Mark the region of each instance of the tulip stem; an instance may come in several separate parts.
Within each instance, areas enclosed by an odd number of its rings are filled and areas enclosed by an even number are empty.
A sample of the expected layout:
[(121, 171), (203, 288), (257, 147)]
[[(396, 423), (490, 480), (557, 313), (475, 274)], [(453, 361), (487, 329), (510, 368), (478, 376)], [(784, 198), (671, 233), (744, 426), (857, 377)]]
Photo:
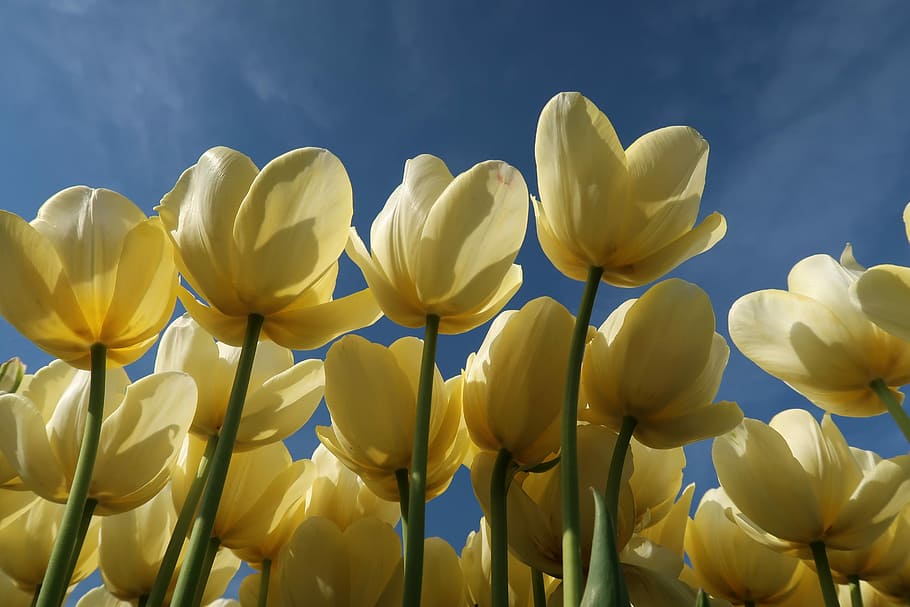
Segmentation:
[(266, 607), (268, 603), (269, 588), (271, 572), (271, 566), (272, 562), (271, 559), (265, 559), (262, 563), (262, 573), (260, 579), (260, 584), (258, 596), (258, 607)]
[(609, 514), (612, 518), (614, 526), (618, 528), (618, 504), (623, 470), (630, 443), (637, 421), (634, 417), (627, 415), (623, 417), (621, 427), (612, 454), (605, 493), (605, 499)]
[(533, 607), (546, 607), (546, 601), (547, 601), (545, 585), (544, 584), (543, 574), (538, 568), (531, 567), (531, 573), (533, 596)]
[(37, 607), (57, 607), (65, 593), (70, 581), (67, 577), (71, 558), (80, 553), (82, 544), (79, 540), (79, 533), (99, 444), (102, 424), (106, 375), (106, 347), (100, 343), (92, 344), (90, 351), (91, 363), (91, 374), (88, 405), (82, 441), (77, 463), (65, 509), (38, 598)]
[[(79, 524), (77, 544), (81, 549), (74, 550), (67, 567), (66, 580), (71, 581), (79, 560), (80, 552), (92, 520), (94, 511), (97, 505), (97, 500), (88, 497)], [(66, 596), (66, 588), (64, 588), (62, 593), (58, 598), (60, 604), (64, 603)]]
[(200, 607), (205, 594), (205, 591), (210, 573), (212, 567), (216, 556), (221, 545), (220, 539), (216, 537), (211, 537), (206, 547), (205, 557), (203, 563), (203, 572), (200, 580), (196, 587), (192, 603), (192, 607)]
[(817, 574), (825, 603), (825, 607), (839, 607), (836, 589), (831, 572), (827, 556), (825, 545), (823, 541), (816, 541), (809, 545), (815, 562)]
[(892, 417), (907, 440), (910, 441), (910, 417), (881, 378), (871, 381), (870, 386), (885, 406)]
[(561, 486), (563, 521), (563, 594), (565, 607), (576, 607), (580, 604), (583, 586), (580, 539), (580, 519), (577, 441), (577, 411), (580, 377), (588, 327), (597, 290), (603, 271), (601, 267), (590, 267), (574, 329), (568, 358), (562, 418), (561, 455)]
[(197, 467), (196, 474), (188, 491), (171, 536), (152, 588), (147, 599), (146, 607), (159, 607), (163, 605), (167, 590), (170, 584), (185, 539), (207, 480), (210, 469), (210, 463), (218, 441), (218, 436), (210, 436), (207, 442), (205, 451)]
[(434, 379), (436, 347), (440, 320), (439, 316), (431, 314), (427, 316), (423, 349), (418, 385), (416, 417), (409, 482), (408, 531), (405, 549), (405, 566), (403, 607), (416, 607), (420, 606), (423, 569), (427, 460), (433, 383)]
[(41, 585), (42, 584), (38, 584), (35, 589), (34, 591), (32, 600), (30, 604), (30, 607), (35, 607), (37, 604), (38, 598), (40, 593)]
[(511, 454), (507, 449), (499, 449), (492, 473), (490, 490), (491, 510), (490, 522), (491, 530), (491, 567), (492, 607), (509, 607), (508, 589), (508, 538), (507, 499), (508, 487), (516, 470)]
[(407, 534), (408, 512), (409, 491), (408, 474), (408, 470), (403, 468), (396, 470), (395, 475), (398, 488), (401, 519), (401, 526), (403, 545), (407, 548)]
[(251, 314), (248, 318), (246, 331), (224, 420), (211, 461), (209, 479), (205, 486), (199, 510), (193, 528), (186, 558), (179, 574), (171, 603), (172, 607), (191, 607), (197, 586), (204, 585), (209, 571), (205, 567), (206, 555), (233, 450), (251, 375), (258, 339), (264, 320), (263, 315)]
[(859, 576), (853, 575), (848, 577), (848, 581), (851, 599), (851, 607), (864, 607)]

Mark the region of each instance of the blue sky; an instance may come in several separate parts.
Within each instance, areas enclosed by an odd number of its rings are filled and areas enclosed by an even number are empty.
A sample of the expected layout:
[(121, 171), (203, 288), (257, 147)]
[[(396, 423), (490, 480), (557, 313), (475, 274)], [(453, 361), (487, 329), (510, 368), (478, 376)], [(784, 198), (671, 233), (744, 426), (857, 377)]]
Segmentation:
[[(488, 158), (503, 159), (521, 170), (532, 193), (537, 193), (533, 148), (537, 117), (545, 102), (558, 91), (580, 90), (610, 117), (624, 145), (655, 128), (675, 124), (695, 126), (712, 145), (701, 216), (717, 209), (728, 218), (728, 235), (712, 251), (690, 261), (672, 274), (700, 284), (712, 297), (720, 331), (726, 335), (726, 312), (737, 297), (761, 288), (785, 288), (787, 271), (799, 260), (816, 252), (837, 256), (849, 240), (861, 264), (910, 263), (900, 212), (910, 198), (909, 41), (905, 30), (910, 8), (903, 0), (791, 2), (726, 1), (607, 3), (361, 1), (357, 2), (175, 2), (119, 3), (85, 0), (42, 2), (11, 0), (0, 5), (0, 178), (6, 186), (0, 206), (32, 220), (39, 205), (56, 191), (78, 183), (118, 190), (148, 212), (207, 147), (224, 144), (248, 154), (260, 166), (292, 147), (326, 146), (344, 162), (354, 186), (354, 223), (362, 235), (401, 178), (404, 160), (421, 153), (437, 154), (457, 173)], [(768, 420), (777, 410), (797, 406), (820, 412), (733, 349), (719, 398), (737, 401), (748, 416)], [(509, 308), (546, 293), (576, 310), (582, 286), (558, 273), (540, 252), (530, 216), (528, 236), (519, 256), (526, 281)], [(428, 531), (446, 537), (458, 551), (479, 517), (466, 474), (461, 473), (452, 491), (430, 504)], [(907, 448), (886, 417), (842, 423), (851, 443), (891, 456)], [(446, 377), (455, 374), (483, 337), (485, 327), (468, 335), (441, 338), (439, 365)], [(34, 371), (49, 360), (0, 319), (0, 360), (20, 354)], [(687, 478), (698, 483), (698, 494), (715, 484), (707, 442), (688, 448)], [(591, 322), (600, 324), (618, 303), (641, 292), (602, 287)], [(407, 332), (385, 319), (363, 334), (386, 344)], [(350, 293), (364, 283), (354, 265), (343, 264), (338, 293)], [(315, 445), (311, 422), (291, 446), (298, 456), (306, 456)], [(151, 370), (148, 358), (129, 370), (134, 379)]]

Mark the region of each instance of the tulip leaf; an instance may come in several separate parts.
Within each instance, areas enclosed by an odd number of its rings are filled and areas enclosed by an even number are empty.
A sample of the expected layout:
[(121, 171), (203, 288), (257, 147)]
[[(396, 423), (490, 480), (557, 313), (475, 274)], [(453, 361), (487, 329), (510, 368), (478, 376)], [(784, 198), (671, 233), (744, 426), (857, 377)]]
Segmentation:
[(560, 461), (561, 457), (558, 456), (553, 459), (541, 463), (533, 466), (524, 467), (520, 468), (520, 471), (534, 474), (546, 472), (555, 467)]
[(593, 543), (588, 577), (580, 607), (629, 607), (630, 602), (617, 550), (613, 520), (607, 509), (604, 498), (599, 492), (591, 488), (595, 503), (595, 518)]

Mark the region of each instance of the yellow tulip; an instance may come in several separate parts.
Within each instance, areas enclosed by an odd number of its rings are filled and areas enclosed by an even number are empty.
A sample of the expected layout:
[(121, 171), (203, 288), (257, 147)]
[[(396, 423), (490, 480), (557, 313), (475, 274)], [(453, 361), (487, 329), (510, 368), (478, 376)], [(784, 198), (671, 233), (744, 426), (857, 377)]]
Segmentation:
[(728, 316), (731, 339), (744, 354), (768, 373), (782, 380), (819, 407), (832, 413), (848, 416), (869, 416), (884, 413), (885, 407), (869, 384), (878, 378), (891, 388), (892, 395), (900, 402), (904, 395), (896, 389), (910, 381), (910, 344), (885, 332), (870, 321), (850, 294), (864, 270), (856, 261), (849, 244), (844, 250), (839, 263), (828, 255), (815, 255), (798, 262), (788, 274), (788, 291), (765, 290), (745, 295), (734, 303)]
[[(255, 449), (233, 453), (220, 504), (215, 518), (212, 536), (218, 538), (223, 546), (230, 548), (248, 563), (255, 563), (276, 559), (281, 548), (304, 518), (307, 492), (312, 483), (315, 471), (310, 460), (293, 461), (284, 443), (278, 441)], [(205, 448), (205, 442), (190, 435), (184, 444), (173, 473), (173, 491), (175, 506), (182, 506)]]
[[(433, 537), (425, 539), (422, 575), (423, 582), (420, 598), (420, 604), (436, 607), (468, 607), (468, 591), (461, 568), (460, 560), (452, 547), (441, 538)], [(401, 604), (403, 591), (403, 559), (377, 605), (381, 607)]]
[(588, 343), (582, 369), (581, 386), (583, 398), (589, 407), (579, 412), (579, 418), (619, 431), (625, 417), (635, 418), (634, 437), (647, 446), (661, 449), (674, 448), (728, 431), (742, 420), (742, 412), (734, 402), (711, 403), (718, 390), (729, 353), (724, 337), (715, 332), (715, 318), (708, 295), (696, 285), (677, 279), (670, 279), (653, 286), (641, 298), (626, 301), (611, 314)]
[(0, 603), (6, 607), (32, 607), (33, 592), (28, 592), (23, 590), (16, 586), (12, 579), (0, 570)]
[(777, 414), (768, 426), (754, 419), (746, 419), (730, 432), (716, 439), (713, 446), (713, 459), (719, 480), (728, 496), (747, 520), (741, 520), (743, 528), (759, 540), (776, 549), (804, 554), (807, 546), (820, 541), (829, 549), (852, 550), (868, 545), (885, 531), (910, 499), (910, 455), (881, 460), (874, 453), (849, 447), (828, 413), (820, 425), (806, 410), (792, 409)]
[[(88, 497), (97, 501), (96, 514), (102, 515), (126, 511), (143, 504), (161, 490), (170, 478), (171, 468), (191, 422), (196, 400), (196, 388), (192, 379), (183, 373), (171, 372), (154, 374), (131, 384), (122, 368), (107, 371), (101, 440), (88, 491)], [(0, 395), (0, 448), (27, 488), (49, 500), (63, 503), (67, 500), (82, 442), (89, 391), (90, 372), (74, 369), (61, 361), (55, 361), (38, 371), (22, 393)]]
[(208, 306), (198, 301), (184, 288), (177, 294), (191, 316), (220, 341), (240, 347), (250, 314), (264, 316), (263, 336), (287, 348), (308, 349), (318, 347), (344, 332), (371, 324), (380, 316), (373, 296), (366, 290), (332, 301), (337, 273), (337, 261), (347, 241), (352, 212), (351, 184), (341, 162), (327, 150), (314, 148), (295, 149), (272, 160), (260, 171), (246, 155), (222, 146), (206, 151), (195, 165), (186, 170), (156, 208), (178, 251), (177, 261), (183, 277)]
[(383, 603), (383, 595), (400, 574), (401, 548), (399, 537), (391, 526), (373, 518), (363, 518), (342, 531), (328, 519), (314, 517), (303, 522), (294, 534), (282, 553), (278, 569), (284, 604), (288, 607), (376, 607), (396, 604), (387, 599)]
[(485, 161), (454, 178), (441, 159), (425, 154), (407, 161), (402, 184), (393, 191), (383, 209), (373, 222), (370, 235), (371, 254), (353, 228), (347, 253), (360, 268), (386, 316), (405, 327), (423, 327), (429, 314), (440, 317), (439, 331), (448, 334), (465, 332), (491, 319), (516, 292), (522, 281), (521, 268), (513, 263), (526, 233), (528, 194), (523, 177), (516, 169), (501, 161)]
[(177, 282), (173, 250), (157, 218), (150, 219), (126, 197), (109, 190), (75, 186), (57, 193), (40, 207), (37, 218), (29, 223), (11, 213), (0, 211), (0, 259), (4, 260), (4, 285), (0, 292), (0, 312), (17, 330), (43, 350), (80, 368), (90, 368), (90, 349), (95, 344), (105, 345), (109, 365), (122, 366), (136, 360), (151, 347), (172, 313), (176, 296)]
[(716, 597), (722, 597), (736, 604), (742, 604), (748, 601), (758, 604), (776, 604), (792, 593), (800, 579), (798, 572), (800, 565), (799, 559), (779, 553), (757, 542), (739, 527), (733, 518), (736, 516), (733, 505), (721, 489), (711, 489), (704, 494), (693, 519), (686, 530), (685, 547), (694, 571), (694, 583)]
[(591, 101), (578, 93), (559, 93), (546, 104), (539, 118), (535, 146), (540, 201), (533, 204), (539, 241), (547, 257), (565, 275), (584, 282), (590, 267), (602, 268), (604, 282), (623, 287), (639, 286), (654, 281), (688, 259), (713, 247), (726, 233), (726, 222), (722, 215), (713, 212), (694, 228), (704, 186), (709, 144), (692, 128), (679, 126), (669, 127), (647, 133), (624, 150), (609, 120)]
[(631, 488), (635, 503), (636, 522), (635, 527), (638, 532), (656, 525), (666, 517), (674, 507), (675, 499), (681, 488), (686, 460), (682, 447), (671, 449), (653, 449), (632, 438), (630, 448), (635, 463), (634, 470), (630, 479)]
[[(43, 581), (65, 506), (48, 501), (30, 492), (1, 489), (0, 494), (0, 569), (11, 579), (15, 586), (31, 595)], [(97, 568), (99, 539), (98, 530), (99, 519), (95, 518), (91, 522), (70, 582), (74, 584), (89, 576)]]
[[(901, 597), (897, 600), (892, 600), (877, 590), (867, 582), (860, 582), (860, 591), (862, 598), (862, 607), (901, 607), (907, 605), (907, 597)], [(849, 586), (845, 585), (839, 587), (839, 599), (842, 605), (852, 605), (851, 591)]]
[[(313, 359), (294, 364), (292, 351), (268, 341), (258, 343), (250, 382), (234, 449), (241, 450), (284, 439), (300, 429), (310, 417), (322, 398), (324, 391), (324, 375), (322, 361)], [(186, 315), (173, 322), (163, 333), (156, 357), (155, 371), (182, 371), (195, 378), (199, 394), (191, 432), (203, 438), (217, 435), (223, 423), (241, 349), (216, 341), (193, 319)]]
[[(410, 469), (416, 409), (418, 374), (423, 345), (420, 339), (409, 337), (399, 339), (387, 348), (350, 334), (334, 344), (327, 353), (325, 364), (326, 385), (325, 400), (332, 419), (332, 426), (318, 426), (316, 432), (321, 442), (343, 463), (362, 478), (369, 488), (381, 498), (392, 501), (399, 501), (396, 471)], [(461, 418), (460, 402), (448, 394), (441, 375), (435, 369), (430, 423), (426, 498), (430, 499), (442, 493), (448, 486), (465, 456), (468, 440), (459, 430)]]
[[(562, 577), (562, 532), (561, 463), (545, 472), (515, 476), (507, 496), (509, 549), (520, 560), (554, 577)], [(587, 568), (592, 546), (594, 518), (594, 503), (588, 487), (593, 487), (602, 493), (606, 484), (609, 466), (616, 439), (615, 433), (601, 426), (578, 425), (579, 466), (579, 490), (581, 518), (580, 537), (583, 568)], [(633, 470), (632, 458), (627, 456), (623, 470), (618, 511), (617, 534), (617, 548), (622, 549), (631, 537), (635, 519), (633, 496), (628, 482)], [(485, 515), (490, 517), (490, 486), (495, 454), (485, 451), (477, 455), (472, 464), (471, 477), (475, 495)]]
[(905, 549), (910, 539), (910, 508), (905, 506), (901, 514), (896, 517), (890, 527), (880, 536), (870, 544), (859, 549), (846, 551), (836, 550), (828, 550), (829, 563), (836, 582), (845, 583), (852, 577), (864, 580), (878, 579), (897, 574), (907, 564), (910, 557)]
[(0, 365), (0, 394), (17, 392), (23, 380), (26, 368), (22, 361), (17, 357), (13, 357)]
[(507, 448), (515, 462), (524, 466), (532, 466), (542, 462), (559, 450), (563, 389), (574, 318), (561, 304), (545, 296), (531, 301), (517, 311), (505, 311), (494, 321), (476, 355), (470, 355), (464, 371), (461, 394), (465, 423), (473, 442), (482, 449), (496, 452)]
[(400, 503), (382, 499), (366, 486), (362, 479), (349, 469), (321, 443), (315, 450), (311, 459), (315, 469), (315, 476), (307, 492), (306, 505), (306, 517), (323, 517), (332, 520), (342, 531), (358, 520), (370, 516), (392, 525), (396, 525), (400, 517)]

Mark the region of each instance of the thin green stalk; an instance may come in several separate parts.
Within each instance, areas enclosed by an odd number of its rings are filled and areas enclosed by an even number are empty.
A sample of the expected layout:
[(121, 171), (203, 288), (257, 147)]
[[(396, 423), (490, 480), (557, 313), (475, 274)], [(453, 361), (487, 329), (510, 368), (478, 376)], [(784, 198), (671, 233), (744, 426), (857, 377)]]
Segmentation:
[(573, 333), (568, 360), (562, 417), (561, 456), (561, 484), (563, 523), (563, 594), (565, 607), (576, 607), (580, 604), (583, 588), (580, 537), (580, 512), (578, 490), (577, 417), (580, 377), (587, 332), (597, 290), (603, 272), (602, 268), (590, 267)]
[(271, 572), (271, 566), (272, 562), (271, 559), (265, 559), (262, 563), (262, 571), (260, 579), (260, 585), (258, 597), (258, 607), (267, 607)]
[[(69, 562), (65, 578), (68, 582), (71, 581), (76, 568), (84, 541), (92, 521), (94, 511), (97, 505), (97, 500), (89, 497), (86, 501), (79, 525), (77, 543), (80, 548), (79, 550), (74, 550)], [(64, 603), (66, 596), (67, 585), (58, 598), (59, 604)]]
[(617, 523), (618, 504), (624, 463), (629, 449), (629, 445), (638, 420), (631, 416), (624, 416), (614, 448), (610, 465), (605, 493), (605, 498), (607, 509), (614, 522), (614, 527)]
[(428, 315), (426, 321), (425, 334), (418, 386), (417, 405), (409, 484), (408, 529), (405, 551), (405, 565), (403, 607), (419, 607), (421, 597), (425, 526), (425, 505), (427, 461), (432, 392), (435, 367), (435, 357), (440, 318), (435, 315)]
[(825, 603), (825, 607), (839, 607), (836, 587), (833, 580), (827, 556), (825, 545), (823, 541), (817, 541), (810, 544), (810, 548), (815, 562), (817, 574)]
[(408, 508), (409, 494), (408, 470), (403, 468), (396, 470), (395, 475), (398, 488), (401, 519), (402, 540), (405, 547), (407, 546)]
[(907, 440), (910, 441), (910, 417), (894, 396), (884, 381), (880, 378), (872, 381), (870, 385), (885, 406), (892, 417)]
[(507, 509), (507, 492), (514, 470), (511, 453), (506, 449), (499, 449), (492, 473), (490, 489), (491, 495), (491, 514), (490, 518), (491, 536), (491, 571), (492, 607), (508, 607), (508, 532)]
[(211, 469), (210, 463), (218, 442), (218, 436), (213, 436), (208, 439), (204, 453), (198, 465), (194, 479), (188, 491), (171, 536), (152, 588), (147, 598), (146, 607), (162, 607), (175, 569), (188, 531)]
[(171, 603), (172, 607), (191, 607), (197, 586), (204, 585), (208, 571), (205, 567), (206, 554), (232, 454), (250, 378), (257, 345), (264, 318), (257, 314), (251, 314), (248, 319), (246, 332), (224, 420), (211, 463), (211, 468), (193, 528), (187, 554), (179, 575)]
[(40, 584), (36, 586), (31, 603), (30, 602), (30, 607), (35, 607), (37, 604), (38, 598), (40, 593), (41, 585), (42, 584)]
[(203, 563), (203, 573), (199, 583), (196, 587), (192, 603), (192, 607), (200, 607), (204, 596), (210, 572), (217, 554), (220, 547), (220, 539), (216, 537), (211, 537), (207, 545)]
[(848, 581), (851, 599), (851, 607), (864, 607), (860, 583), (860, 579), (856, 575), (852, 576), (848, 576)]
[(106, 368), (106, 347), (101, 344), (93, 344), (90, 349), (91, 361), (91, 373), (88, 408), (83, 433), (83, 439), (69, 495), (53, 549), (37, 601), (37, 607), (57, 607), (69, 584), (67, 577), (71, 556), (81, 550), (81, 544), (78, 540), (78, 533), (87, 498), (99, 443), (103, 414)]
[(147, 607), (148, 603), (148, 599), (149, 595), (144, 595), (140, 596), (137, 603), (137, 607)]
[(546, 607), (546, 603), (547, 599), (545, 586), (542, 572), (538, 569), (531, 567), (531, 572), (533, 596), (533, 603), (534, 607)]

